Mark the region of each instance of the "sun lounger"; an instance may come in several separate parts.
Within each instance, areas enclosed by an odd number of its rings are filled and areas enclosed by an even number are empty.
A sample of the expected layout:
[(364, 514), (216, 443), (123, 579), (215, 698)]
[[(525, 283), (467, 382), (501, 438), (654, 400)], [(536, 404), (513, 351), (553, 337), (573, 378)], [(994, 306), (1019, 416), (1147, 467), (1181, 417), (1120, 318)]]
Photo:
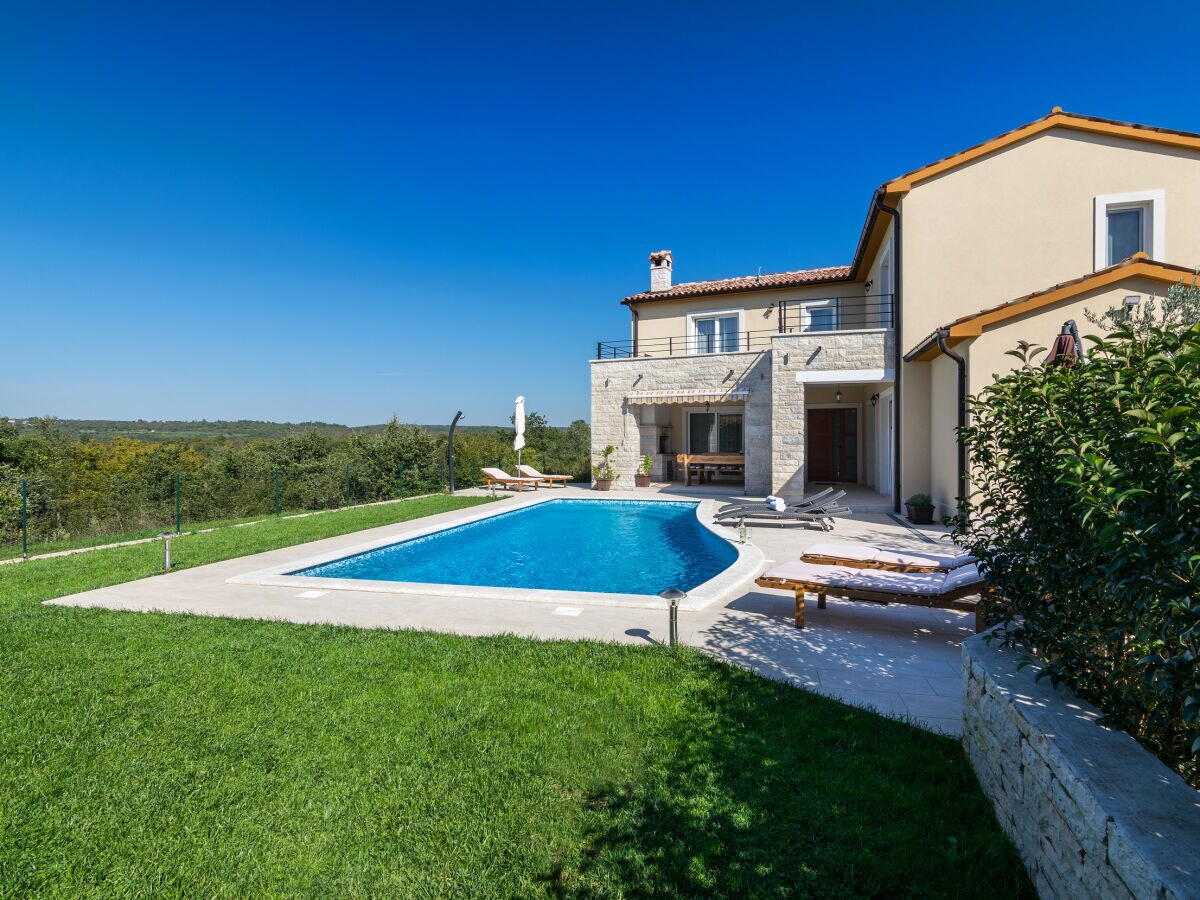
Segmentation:
[[(803, 497), (796, 501), (788, 504), (788, 508), (799, 509), (804, 509), (819, 503), (840, 499), (846, 495), (844, 491), (839, 491), (834, 497), (834, 487), (828, 487), (814, 494)], [(758, 510), (767, 505), (765, 501), (759, 500), (742, 500), (725, 504), (718, 509), (717, 515), (721, 516), (734, 513), (739, 510), (748, 509)]]
[(760, 587), (793, 591), (795, 596), (795, 623), (797, 628), (805, 628), (805, 595), (810, 592), (817, 595), (819, 609), (825, 609), (827, 596), (884, 604), (897, 603), (937, 608), (975, 611), (975, 631), (983, 630), (979, 604), (966, 598), (989, 590), (976, 564), (961, 566), (948, 572), (903, 572), (824, 565), (795, 561), (776, 566), (755, 580)]
[(782, 527), (815, 525), (826, 531), (832, 531), (834, 526), (833, 517), (838, 516), (850, 516), (853, 510), (835, 505), (827, 507), (819, 507), (803, 510), (788, 508), (781, 512), (765, 507), (714, 518), (714, 524), (736, 526), (741, 523), (758, 527)]
[(556, 481), (561, 481), (565, 489), (568, 482), (573, 480), (572, 476), (564, 475), (547, 475), (542, 473), (530, 466), (521, 464), (516, 467), (520, 476), (537, 480), (548, 484), (552, 487)]
[(524, 477), (515, 477), (497, 468), (481, 468), (480, 472), (486, 483), (487, 488), (491, 489), (497, 484), (504, 486), (516, 486), (519, 493), (526, 486), (531, 484), (536, 492), (539, 483), (539, 479)]
[(977, 562), (976, 557), (966, 553), (948, 554), (902, 551), (891, 551), (863, 543), (832, 542), (816, 544), (805, 549), (802, 558), (803, 562), (820, 565), (831, 565), (865, 569), (879, 569), (903, 572), (944, 572)]
[(816, 525), (826, 531), (832, 531), (834, 524), (832, 519), (836, 516), (847, 516), (852, 514), (851, 509), (839, 505), (840, 499), (846, 495), (844, 491), (823, 495), (818, 499), (787, 506), (782, 510), (776, 510), (764, 502), (740, 505), (723, 508), (714, 515), (714, 523), (733, 526), (743, 522), (749, 525), (783, 527), (798, 525)]

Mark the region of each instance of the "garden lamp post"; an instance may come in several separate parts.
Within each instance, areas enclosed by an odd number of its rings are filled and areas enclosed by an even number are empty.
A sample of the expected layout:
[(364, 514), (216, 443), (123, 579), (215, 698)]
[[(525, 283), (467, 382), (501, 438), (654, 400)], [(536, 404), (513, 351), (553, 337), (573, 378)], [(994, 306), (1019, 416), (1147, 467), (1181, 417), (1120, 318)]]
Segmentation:
[(453, 495), (455, 491), (454, 474), (454, 440), (455, 430), (458, 422), (464, 415), (462, 411), (458, 411), (453, 419), (450, 427), (448, 445), (449, 494)]
[(669, 637), (668, 644), (672, 649), (678, 645), (678, 609), (680, 601), (686, 598), (686, 592), (674, 588), (663, 591), (658, 595), (669, 603)]

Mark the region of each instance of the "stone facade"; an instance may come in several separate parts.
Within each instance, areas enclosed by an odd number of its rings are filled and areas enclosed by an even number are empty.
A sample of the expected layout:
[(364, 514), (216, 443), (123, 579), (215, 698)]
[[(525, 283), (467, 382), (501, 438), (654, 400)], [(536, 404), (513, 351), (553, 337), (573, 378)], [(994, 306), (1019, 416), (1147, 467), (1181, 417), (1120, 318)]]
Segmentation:
[(840, 372), (850, 373), (870, 370), (890, 371), (894, 350), (894, 332), (890, 329), (875, 329), (853, 332), (833, 332), (777, 335), (772, 338), (772, 352), (787, 358), (780, 361), (793, 378), (830, 380)]
[(986, 795), (991, 801), (1001, 825), (1016, 845), (1041, 898), (1156, 898), (1160, 900), (1200, 899), (1200, 794), (1127, 735), (1098, 726), (1099, 711), (1067, 690), (1036, 679), (1043, 667), (1037, 662), (1017, 671), (1018, 653), (976, 636), (963, 643), (963, 666), (966, 689), (963, 744)]
[[(841, 373), (846, 383), (862, 379), (862, 372), (876, 372), (882, 381), (894, 348), (894, 333), (886, 328), (866, 331), (776, 335), (771, 338), (772, 349), (766, 351), (600, 360), (591, 362), (591, 423), (594, 460), (607, 444), (618, 448), (611, 461), (625, 483), (630, 483), (642, 453), (655, 454), (655, 428), (641, 423), (638, 406), (627, 401), (631, 392), (749, 391), (743, 418), (747, 494), (776, 493), (791, 497), (803, 493), (805, 477), (805, 380), (834, 381)], [(656, 466), (651, 476), (661, 479), (664, 474)]]
[(744, 443), (747, 459), (746, 492), (766, 494), (770, 489), (771, 475), (769, 468), (771, 381), (770, 354), (765, 351), (591, 361), (591, 422), (593, 460), (608, 444), (617, 447), (611, 462), (624, 483), (631, 483), (642, 451), (642, 430), (637, 405), (628, 403), (629, 392), (680, 391), (749, 391), (744, 410)]

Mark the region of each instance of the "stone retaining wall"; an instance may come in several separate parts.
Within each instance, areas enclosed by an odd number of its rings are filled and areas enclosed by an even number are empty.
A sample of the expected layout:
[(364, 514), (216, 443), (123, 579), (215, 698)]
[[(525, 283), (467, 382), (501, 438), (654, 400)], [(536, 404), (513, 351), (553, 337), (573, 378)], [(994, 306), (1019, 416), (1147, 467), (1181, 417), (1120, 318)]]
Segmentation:
[(1018, 671), (1019, 652), (986, 642), (984, 634), (964, 641), (964, 747), (1005, 832), (1013, 839), (1041, 898), (1200, 898), (1200, 794), (1126, 734), (1098, 726), (1099, 711), (1065, 689), (1035, 679), (1043, 667), (1035, 662)]

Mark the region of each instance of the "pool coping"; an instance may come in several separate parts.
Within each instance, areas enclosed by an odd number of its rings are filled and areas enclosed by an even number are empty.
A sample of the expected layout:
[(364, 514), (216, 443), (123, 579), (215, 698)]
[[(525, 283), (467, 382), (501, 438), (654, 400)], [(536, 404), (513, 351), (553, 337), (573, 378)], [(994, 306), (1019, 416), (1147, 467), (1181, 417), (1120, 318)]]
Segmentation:
[[(563, 605), (608, 606), (658, 609), (667, 607), (666, 601), (650, 595), (415, 582), (401, 582), (294, 575), (286, 573), (343, 559), (394, 544), (527, 509), (542, 503), (563, 499), (548, 493), (540, 497), (515, 498), (516, 504), (491, 504), (467, 511), (453, 522), (411, 527), (359, 545), (300, 558), (226, 579), (226, 583), (262, 585), (326, 591), (347, 591), (461, 599), (490, 599), (548, 603)], [(697, 503), (695, 514), (700, 525), (735, 549), (738, 557), (722, 572), (691, 590), (679, 604), (680, 609), (694, 611), (737, 596), (761, 569), (765, 554), (752, 543), (740, 543), (712, 520), (718, 504), (713, 500), (681, 500), (571, 497), (577, 502), (601, 502), (612, 499), (624, 503)]]

